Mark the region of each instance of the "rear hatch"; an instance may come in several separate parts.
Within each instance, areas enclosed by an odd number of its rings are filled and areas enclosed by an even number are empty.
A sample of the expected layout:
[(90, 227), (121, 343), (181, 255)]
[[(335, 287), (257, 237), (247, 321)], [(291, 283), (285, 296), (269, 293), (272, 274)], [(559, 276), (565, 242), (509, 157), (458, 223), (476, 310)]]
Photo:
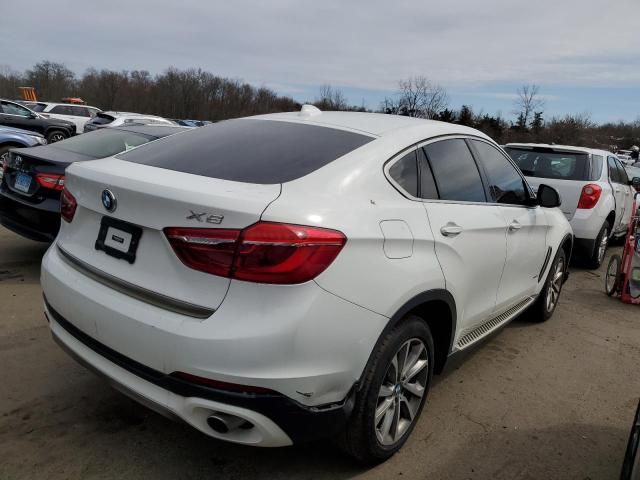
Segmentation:
[[(520, 168), (535, 192), (541, 184), (546, 184), (556, 189), (560, 193), (562, 202), (561, 209), (567, 218), (571, 220), (576, 210), (584, 185), (599, 178), (599, 170), (593, 165), (589, 154), (583, 151), (561, 148), (529, 146), (507, 146), (505, 149)], [(600, 170), (603, 166), (600, 159)]]
[[(281, 185), (259, 185), (221, 180), (109, 158), (104, 160), (75, 164), (67, 169), (66, 185), (78, 203), (72, 223), (64, 223), (57, 241), (59, 247), (74, 259), (103, 275), (120, 280), (136, 289), (141, 289), (177, 301), (214, 310), (220, 305), (227, 291), (230, 279), (197, 271), (184, 265), (173, 251), (163, 231), (165, 227), (227, 228), (240, 229), (257, 222), (267, 205), (278, 197)], [(109, 231), (100, 240), (116, 249), (121, 247), (136, 258), (120, 258), (95, 247), (102, 231)], [(102, 197), (106, 189), (112, 193), (116, 209), (111, 212), (106, 210)], [(140, 234), (137, 246), (131, 251), (131, 239), (137, 235), (136, 229)]]

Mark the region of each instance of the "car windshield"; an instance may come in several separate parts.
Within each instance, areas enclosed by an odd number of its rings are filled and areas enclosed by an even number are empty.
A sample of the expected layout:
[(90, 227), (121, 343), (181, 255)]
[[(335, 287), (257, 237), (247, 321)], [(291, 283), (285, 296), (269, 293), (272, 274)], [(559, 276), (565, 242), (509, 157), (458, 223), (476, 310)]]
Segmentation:
[(569, 180), (588, 180), (590, 175), (589, 164), (589, 157), (587, 153), (575, 152), (565, 152), (555, 151), (549, 148), (523, 148), (505, 147), (506, 151), (516, 163), (525, 176)]
[(64, 140), (51, 145), (52, 148), (57, 148), (71, 152), (89, 156), (95, 158), (105, 158), (126, 151), (155, 139), (154, 137), (149, 136), (137, 133), (114, 129), (103, 129), (93, 132), (87, 133)]

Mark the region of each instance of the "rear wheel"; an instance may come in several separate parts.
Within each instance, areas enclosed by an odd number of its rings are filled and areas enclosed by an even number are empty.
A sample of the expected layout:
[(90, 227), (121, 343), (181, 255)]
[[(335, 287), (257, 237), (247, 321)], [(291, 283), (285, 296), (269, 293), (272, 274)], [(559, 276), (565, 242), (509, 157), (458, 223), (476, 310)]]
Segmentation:
[(553, 314), (558, 304), (565, 277), (566, 269), (566, 254), (561, 247), (557, 253), (546, 279), (544, 286), (535, 302), (530, 310), (530, 316), (532, 320), (542, 322), (548, 320)]
[(588, 267), (594, 269), (599, 268), (604, 260), (608, 246), (609, 240), (610, 226), (608, 222), (609, 221), (605, 221), (596, 239), (595, 246), (593, 251), (591, 257), (588, 262)]
[(47, 142), (50, 143), (54, 143), (63, 140), (68, 137), (61, 131), (59, 130), (51, 130), (47, 135)]
[(383, 461), (395, 454), (403, 445), (412, 431), (423, 408), (432, 378), (434, 353), (433, 340), (427, 324), (419, 317), (411, 315), (385, 336), (375, 353), (365, 374), (362, 387), (358, 393), (354, 410), (342, 440), (342, 446), (349, 454), (366, 463), (375, 463)]
[(610, 296), (614, 295), (618, 291), (621, 281), (621, 258), (618, 254), (611, 256), (607, 269), (605, 279), (605, 288), (606, 294)]

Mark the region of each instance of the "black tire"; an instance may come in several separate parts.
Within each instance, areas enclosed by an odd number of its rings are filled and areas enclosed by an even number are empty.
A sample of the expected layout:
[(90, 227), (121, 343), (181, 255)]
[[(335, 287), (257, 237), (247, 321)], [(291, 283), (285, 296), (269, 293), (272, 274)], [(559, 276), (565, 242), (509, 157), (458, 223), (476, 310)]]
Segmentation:
[(0, 170), (2, 167), (2, 165), (8, 152), (11, 148), (15, 148), (15, 146), (13, 145), (7, 145), (3, 146), (0, 146)]
[(608, 296), (612, 296), (617, 293), (620, 286), (621, 280), (621, 257), (616, 254), (610, 257), (605, 276), (605, 290)]
[[(606, 249), (608, 245), (610, 232), (611, 228), (608, 221), (605, 221), (597, 237), (595, 242), (594, 249), (591, 254), (591, 257), (587, 261), (587, 267), (591, 269), (597, 269), (601, 266), (606, 254)], [(601, 247), (604, 241), (604, 253), (601, 252)]]
[[(529, 311), (529, 317), (532, 321), (543, 322), (551, 318), (559, 302), (560, 297), (565, 277), (564, 276), (567, 267), (566, 254), (561, 247), (555, 257), (548, 274), (543, 288), (538, 297), (532, 306)], [(552, 288), (556, 295), (554, 301), (550, 305), (549, 297)], [(562, 273), (562, 277), (558, 278), (559, 273)]]
[[(425, 321), (418, 316), (410, 315), (383, 337), (372, 357), (363, 376), (363, 382), (357, 394), (355, 406), (339, 444), (348, 454), (367, 464), (379, 463), (389, 458), (401, 448), (415, 427), (425, 403), (431, 383), (433, 373), (434, 355), (433, 339), (429, 328)], [(393, 439), (391, 444), (384, 445), (379, 438), (375, 418), (376, 410), (388, 401), (381, 396), (383, 383), (388, 381), (393, 368), (392, 361), (408, 343), (409, 348), (417, 348), (424, 352), (420, 347), (420, 341), (426, 352), (424, 356), (428, 363), (419, 371), (424, 384), (422, 398), (413, 397), (414, 405), (412, 419), (408, 427), (403, 417), (405, 431), (401, 434), (397, 429), (399, 438)], [(393, 408), (391, 424), (388, 429), (391, 434), (395, 424), (398, 429), (401, 422), (396, 420), (396, 400), (398, 404), (398, 415), (409, 413), (409, 406), (401, 400), (404, 393), (405, 399), (412, 394), (402, 388), (403, 379), (395, 387), (387, 390), (395, 393), (387, 394), (390, 403), (385, 410), (389, 413)], [(380, 428), (384, 428), (387, 414), (381, 416)], [(409, 350), (413, 353), (418, 350)], [(379, 403), (381, 397), (383, 401)]]
[(68, 134), (61, 130), (52, 130), (48, 132), (47, 133), (47, 143), (54, 143), (65, 139), (68, 138)]

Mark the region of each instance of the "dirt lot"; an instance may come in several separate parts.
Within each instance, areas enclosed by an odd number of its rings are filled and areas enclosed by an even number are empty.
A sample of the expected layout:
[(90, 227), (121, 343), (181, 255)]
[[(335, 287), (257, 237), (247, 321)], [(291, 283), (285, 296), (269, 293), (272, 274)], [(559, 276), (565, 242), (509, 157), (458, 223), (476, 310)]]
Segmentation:
[(460, 366), (437, 379), (420, 422), (404, 449), (388, 462), (372, 469), (363, 469), (330, 445), (322, 443), (273, 450), (248, 448), (215, 441), (184, 425), (177, 424), (151, 412), (113, 390), (66, 356), (52, 341), (42, 313), (39, 265), (46, 246), (24, 240), (0, 228), (0, 479), (195, 478), (305, 478), (538, 479), (594, 479), (617, 478), (629, 428), (640, 393), (638, 362), (640, 355), (640, 309), (603, 295), (601, 272), (573, 271), (553, 320), (540, 325), (518, 320), (469, 355)]

